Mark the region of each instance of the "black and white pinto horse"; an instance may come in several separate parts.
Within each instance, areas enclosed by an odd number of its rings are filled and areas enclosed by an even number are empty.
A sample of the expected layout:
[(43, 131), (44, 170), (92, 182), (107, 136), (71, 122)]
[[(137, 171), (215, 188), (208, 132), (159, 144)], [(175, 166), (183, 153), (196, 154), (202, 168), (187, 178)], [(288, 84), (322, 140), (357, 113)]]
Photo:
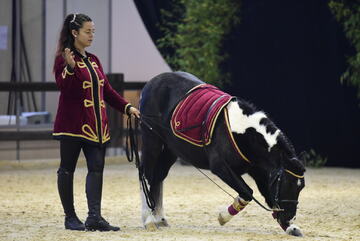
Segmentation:
[[(142, 208), (142, 220), (145, 228), (152, 230), (164, 226), (168, 226), (163, 209), (163, 181), (166, 177), (171, 167), (179, 157), (198, 168), (210, 170), (229, 186), (239, 194), (230, 206), (219, 213), (218, 220), (222, 226), (247, 205), (253, 198), (253, 191), (244, 181), (241, 176), (246, 173), (254, 179), (260, 192), (273, 212), (272, 214), (286, 233), (296, 236), (302, 236), (300, 229), (292, 222), (295, 220), (299, 194), (305, 185), (303, 176), (305, 171), (304, 163), (299, 160), (291, 143), (285, 136), (263, 112), (257, 111), (252, 104), (236, 98), (230, 101), (226, 106), (231, 130), (236, 144), (243, 154), (243, 158), (237, 154), (226, 132), (226, 125), (224, 121), (224, 114), (220, 114), (214, 128), (211, 143), (203, 147), (193, 145), (175, 136), (170, 127), (170, 120), (175, 107), (184, 97), (189, 90), (196, 86), (204, 83), (196, 77), (186, 72), (162, 73), (149, 81), (142, 90), (140, 103), (142, 136), (142, 152), (140, 164), (140, 180), (146, 180), (147, 192), (141, 184)], [(149, 199), (153, 201), (153, 208), (149, 203)]]

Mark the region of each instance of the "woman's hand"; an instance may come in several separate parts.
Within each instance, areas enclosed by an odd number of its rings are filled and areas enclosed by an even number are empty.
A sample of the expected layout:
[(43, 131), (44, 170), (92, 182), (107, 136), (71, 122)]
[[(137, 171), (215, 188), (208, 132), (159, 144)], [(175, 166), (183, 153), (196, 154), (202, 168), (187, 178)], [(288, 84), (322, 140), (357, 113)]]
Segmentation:
[(69, 48), (65, 48), (64, 53), (65, 51), (65, 60), (68, 65), (70, 65), (70, 67), (74, 68), (75, 66), (74, 53), (72, 51), (71, 52)]
[(132, 115), (134, 115), (138, 118), (140, 118), (140, 111), (136, 108), (131, 106), (129, 110), (129, 114)]

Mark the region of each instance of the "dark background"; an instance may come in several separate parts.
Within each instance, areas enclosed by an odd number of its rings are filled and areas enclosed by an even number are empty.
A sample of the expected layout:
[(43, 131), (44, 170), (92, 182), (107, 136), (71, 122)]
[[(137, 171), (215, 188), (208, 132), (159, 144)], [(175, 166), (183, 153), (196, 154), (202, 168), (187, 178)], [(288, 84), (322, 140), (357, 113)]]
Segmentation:
[[(241, 24), (235, 27), (225, 39), (223, 51), (229, 54), (229, 58), (222, 67), (224, 71), (230, 72), (232, 76), (232, 83), (225, 87), (225, 91), (231, 94), (253, 102), (258, 108), (263, 109), (277, 125), (292, 141), (297, 151), (314, 149), (320, 155), (328, 158), (326, 166), (360, 167), (360, 114), (359, 101), (356, 96), (356, 88), (340, 83), (340, 77), (347, 67), (345, 56), (353, 54), (354, 51), (346, 39), (342, 28), (336, 21), (329, 9), (327, 0), (278, 0), (274, 1), (258, 0), (242, 0), (241, 16)], [(134, 0), (151, 36), (154, 41), (162, 36), (157, 25), (160, 21), (160, 8), (171, 9), (171, 1), (149, 0)]]

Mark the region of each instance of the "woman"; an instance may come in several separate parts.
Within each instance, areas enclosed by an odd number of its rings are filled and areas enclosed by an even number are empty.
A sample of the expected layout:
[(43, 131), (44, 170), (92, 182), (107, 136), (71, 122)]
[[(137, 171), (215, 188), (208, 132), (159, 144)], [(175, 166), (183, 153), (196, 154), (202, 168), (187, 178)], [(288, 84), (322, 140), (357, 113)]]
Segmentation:
[[(95, 29), (91, 18), (84, 14), (71, 14), (66, 17), (61, 31), (53, 69), (57, 85), (61, 91), (58, 109), (54, 126), (54, 138), (60, 140), (60, 150), (61, 160), (58, 172), (58, 190), (65, 214), (65, 229), (80, 230), (119, 231), (119, 227), (111, 226), (101, 215), (101, 202), (104, 162), (106, 145), (110, 139), (105, 105), (105, 101), (119, 111), (126, 114), (140, 117), (140, 112), (133, 107), (110, 86), (99, 60), (95, 55), (85, 51), (93, 42)], [(86, 193), (89, 212), (84, 225), (76, 215), (73, 202), (73, 176), (78, 158), (82, 149), (86, 158), (88, 173), (86, 179)]]

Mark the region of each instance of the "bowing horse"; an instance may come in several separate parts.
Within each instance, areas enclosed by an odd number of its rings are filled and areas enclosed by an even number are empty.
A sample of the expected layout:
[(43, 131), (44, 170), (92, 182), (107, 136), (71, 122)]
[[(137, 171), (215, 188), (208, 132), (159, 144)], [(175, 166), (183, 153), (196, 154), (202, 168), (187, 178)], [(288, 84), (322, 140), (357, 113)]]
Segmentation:
[(293, 222), (296, 216), (299, 194), (305, 185), (304, 180), (305, 164), (299, 160), (291, 143), (281, 130), (268, 118), (264, 112), (257, 110), (252, 104), (223, 92), (214, 86), (205, 83), (193, 75), (185, 72), (174, 72), (160, 74), (149, 81), (142, 90), (140, 103), (141, 119), (142, 151), (139, 169), (139, 175), (142, 200), (142, 221), (146, 229), (156, 229), (163, 226), (168, 226), (163, 209), (163, 181), (178, 157), (200, 169), (208, 169), (239, 194), (229, 206), (218, 214), (218, 220), (221, 225), (225, 224), (235, 215), (245, 208), (250, 201), (254, 200), (261, 205), (253, 196), (253, 191), (243, 180), (242, 175), (247, 173), (254, 179), (258, 188), (270, 208), (263, 207), (270, 211), (285, 232), (295, 236), (302, 236), (301, 230)]

